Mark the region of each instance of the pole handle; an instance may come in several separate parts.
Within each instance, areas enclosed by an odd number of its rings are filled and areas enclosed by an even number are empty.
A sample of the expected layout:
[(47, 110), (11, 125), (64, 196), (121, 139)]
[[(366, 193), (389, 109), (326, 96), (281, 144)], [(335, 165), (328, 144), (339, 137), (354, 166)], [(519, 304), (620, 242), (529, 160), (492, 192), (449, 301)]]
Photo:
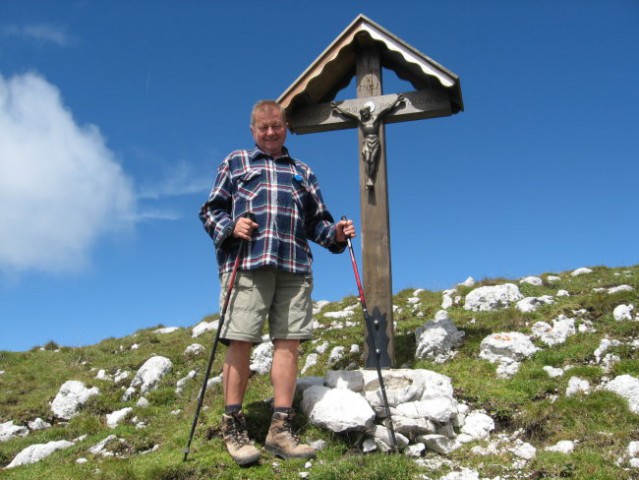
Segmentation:
[[(347, 244), (349, 249), (352, 249), (351, 239), (350, 237), (346, 237), (347, 239)], [(345, 216), (347, 215), (342, 215), (341, 220), (345, 221), (349, 219)]]

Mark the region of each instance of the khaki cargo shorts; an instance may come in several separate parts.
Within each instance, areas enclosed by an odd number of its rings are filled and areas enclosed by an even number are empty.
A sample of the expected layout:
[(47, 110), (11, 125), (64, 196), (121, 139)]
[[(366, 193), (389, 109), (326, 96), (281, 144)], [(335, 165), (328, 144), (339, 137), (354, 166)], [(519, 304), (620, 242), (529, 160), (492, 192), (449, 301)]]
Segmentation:
[[(312, 338), (313, 330), (312, 305), (311, 294), (313, 287), (312, 274), (295, 274), (282, 271), (272, 267), (267, 267), (251, 271), (238, 271), (235, 279), (220, 336), (220, 341), (227, 346), (230, 340), (246, 341), (255, 344), (261, 343), (265, 322), (268, 318), (268, 332), (271, 339), (293, 339), (304, 341)], [(220, 277), (221, 284), (220, 305), (223, 305), (232, 272), (225, 272)]]

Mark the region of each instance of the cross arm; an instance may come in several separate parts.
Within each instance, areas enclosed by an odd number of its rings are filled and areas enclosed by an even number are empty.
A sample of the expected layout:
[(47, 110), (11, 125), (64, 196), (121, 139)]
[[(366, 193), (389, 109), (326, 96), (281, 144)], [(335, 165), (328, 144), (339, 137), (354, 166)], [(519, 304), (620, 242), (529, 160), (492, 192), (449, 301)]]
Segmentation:
[[(450, 99), (445, 91), (428, 89), (403, 93), (404, 99), (403, 106), (384, 118), (384, 123), (392, 123), (438, 117), (447, 116), (452, 114)], [(355, 119), (349, 119), (339, 115), (335, 115), (330, 102), (304, 106), (287, 113), (287, 119), (291, 132), (298, 134), (314, 133), (353, 128), (357, 128), (358, 124)], [(337, 103), (341, 109), (356, 114), (364, 107), (365, 103), (372, 101), (378, 110), (396, 101), (397, 94), (382, 95), (348, 100)]]

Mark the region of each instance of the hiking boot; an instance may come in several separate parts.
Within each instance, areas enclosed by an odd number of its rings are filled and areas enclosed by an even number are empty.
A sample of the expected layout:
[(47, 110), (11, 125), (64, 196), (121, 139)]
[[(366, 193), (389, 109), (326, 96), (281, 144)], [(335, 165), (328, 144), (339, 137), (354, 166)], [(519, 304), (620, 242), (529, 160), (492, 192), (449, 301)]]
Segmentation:
[(280, 412), (274, 413), (265, 443), (265, 449), (270, 452), (284, 459), (293, 458), (315, 458), (315, 449), (308, 445), (300, 443), (300, 439), (293, 431), (294, 412), (292, 410), (287, 413)]
[(247, 433), (246, 420), (241, 411), (230, 415), (223, 414), (221, 428), (223, 440), (230, 455), (234, 459), (238, 465), (243, 466), (257, 462), (260, 456), (260, 452), (249, 438)]

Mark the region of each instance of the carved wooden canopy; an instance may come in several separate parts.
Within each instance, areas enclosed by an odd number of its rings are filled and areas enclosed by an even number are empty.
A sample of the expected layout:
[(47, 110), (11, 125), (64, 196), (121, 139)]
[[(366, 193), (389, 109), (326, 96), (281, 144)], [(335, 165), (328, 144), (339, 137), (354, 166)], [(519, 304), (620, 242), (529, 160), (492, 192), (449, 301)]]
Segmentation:
[[(406, 107), (386, 119), (387, 123), (451, 115), (464, 110), (459, 77), (365, 16), (360, 14), (295, 81), (277, 100), (286, 111), (290, 130), (294, 133), (302, 134), (356, 127), (356, 123), (335, 117), (329, 104), (336, 96), (339, 91), (347, 86), (355, 75), (358, 51), (365, 48), (376, 48), (379, 53), (382, 67), (394, 71), (398, 77), (409, 82), (417, 90), (413, 92), (402, 92), (407, 100)], [(388, 100), (379, 98), (382, 103), (391, 102), (390, 95)], [(343, 106), (355, 109), (355, 105), (347, 105), (347, 100)]]

